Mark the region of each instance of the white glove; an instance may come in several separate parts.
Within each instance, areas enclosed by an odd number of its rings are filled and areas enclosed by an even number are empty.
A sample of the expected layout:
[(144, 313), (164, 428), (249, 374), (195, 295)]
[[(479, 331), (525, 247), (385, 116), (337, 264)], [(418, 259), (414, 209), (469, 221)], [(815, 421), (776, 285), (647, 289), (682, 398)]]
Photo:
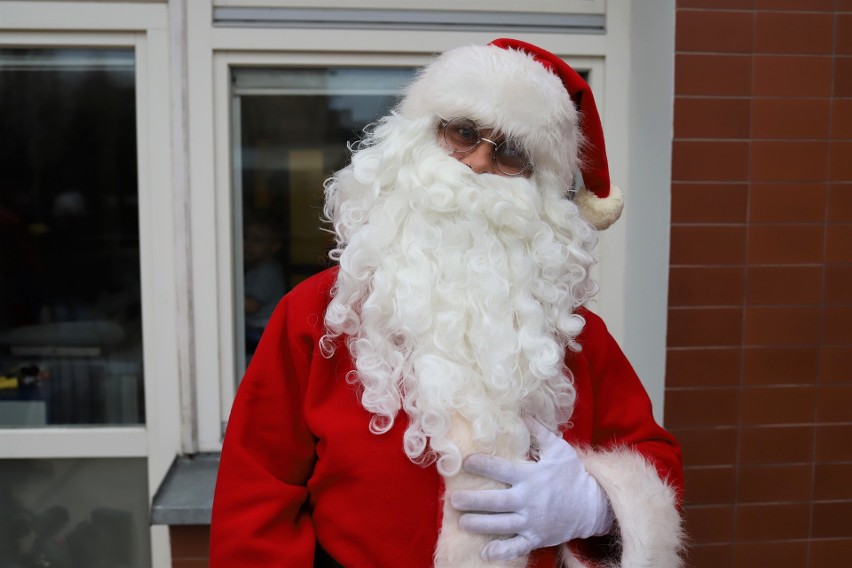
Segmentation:
[(575, 539), (607, 534), (610, 530), (614, 519), (607, 497), (596, 480), (590, 476), (580, 461), (574, 448), (561, 437), (549, 431), (543, 424), (531, 418), (525, 418), (535, 446), (539, 447), (539, 460), (518, 463), (483, 454), (473, 454), (464, 460), (463, 467), (468, 472), (509, 484), (510, 488), (493, 490), (457, 490), (450, 495), (450, 505), (463, 513), (459, 520), (460, 527), (470, 532), (507, 538), (494, 539), (484, 546), (481, 555), (484, 561), (513, 559), (525, 555), (538, 548), (560, 544)]

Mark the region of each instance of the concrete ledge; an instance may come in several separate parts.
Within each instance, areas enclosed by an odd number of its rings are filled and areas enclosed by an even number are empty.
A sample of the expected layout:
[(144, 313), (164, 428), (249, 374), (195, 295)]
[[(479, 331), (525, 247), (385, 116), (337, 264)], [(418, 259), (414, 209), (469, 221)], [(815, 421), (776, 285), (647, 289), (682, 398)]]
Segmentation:
[(209, 453), (176, 457), (162, 484), (158, 489), (153, 499), (151, 514), (151, 525), (201, 525), (210, 523), (213, 498), (219, 462), (219, 453)]

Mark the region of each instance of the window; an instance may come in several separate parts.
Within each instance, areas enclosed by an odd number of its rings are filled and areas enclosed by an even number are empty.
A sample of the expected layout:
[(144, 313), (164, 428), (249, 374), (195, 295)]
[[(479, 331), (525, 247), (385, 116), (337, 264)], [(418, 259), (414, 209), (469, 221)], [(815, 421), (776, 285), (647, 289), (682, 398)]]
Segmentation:
[(132, 49), (1, 49), (0, 60), (0, 163), (0, 188), (0, 427), (99, 424), (140, 424), (144, 422), (142, 370), (135, 109), (134, 53)]
[[(135, 51), (131, 48), (32, 48), (0, 48), (0, 162), (4, 164), (0, 177), (0, 427), (10, 430), (69, 426), (142, 425), (145, 421), (142, 363), (142, 328), (136, 114)], [(56, 565), (147, 567), (151, 565), (146, 461), (145, 457), (98, 459), (2, 459), (0, 463), (0, 524), (4, 528), (0, 549), (0, 566)]]
[(238, 345), (245, 345), (245, 360), (237, 360), (239, 379), (275, 306), (284, 293), (303, 280), (327, 267), (327, 252), (332, 242), (331, 234), (321, 229), (324, 179), (347, 163), (349, 156), (347, 144), (357, 140), (367, 125), (390, 110), (403, 86), (410, 81), (413, 71), (409, 68), (319, 67), (315, 68), (235, 68), (232, 79), (232, 113), (235, 233), (240, 241), (235, 243), (235, 266), (241, 269), (235, 277), (238, 298), (237, 337)]
[(0, 524), (3, 529), (0, 539), (0, 566), (67, 566), (144, 568), (151, 565), (148, 529), (147, 477), (145, 458), (128, 459), (29, 459), (5, 460), (0, 463)]
[[(192, 363), (197, 386), (192, 403), (198, 451), (218, 451), (234, 395), (247, 361), (244, 297), (243, 222), (255, 214), (255, 198), (266, 199), (269, 180), (301, 176), (300, 186), (317, 190), (335, 165), (324, 161), (311, 174), (284, 170), (281, 148), (249, 141), (248, 106), (263, 99), (290, 99), (307, 98), (304, 74), (335, 70), (415, 69), (433, 60), (435, 54), (462, 44), (485, 43), (497, 37), (514, 36), (537, 44), (565, 58), (576, 70), (586, 72), (607, 130), (607, 151), (613, 178), (633, 196), (623, 219), (603, 235), (598, 248), (600, 263), (594, 268), (602, 286), (597, 310), (604, 316), (613, 335), (623, 343), (642, 377), (662, 377), (661, 350), (651, 343), (664, 339), (665, 324), (655, 312), (649, 315), (653, 333), (635, 324), (626, 336), (626, 322), (646, 322), (644, 314), (656, 305), (646, 297), (626, 294), (627, 281), (645, 277), (659, 285), (641, 288), (655, 290), (655, 301), (665, 295), (665, 277), (653, 267), (668, 249), (643, 245), (643, 255), (628, 254), (651, 228), (666, 227), (666, 223), (630, 222), (631, 215), (668, 211), (664, 165), (645, 168), (646, 161), (631, 159), (630, 151), (652, 139), (665, 145), (665, 133), (630, 129), (636, 116), (654, 116), (653, 124), (670, 124), (663, 109), (668, 87), (664, 44), (671, 26), (659, 20), (660, 34), (643, 34), (661, 41), (633, 45), (629, 40), (634, 15), (629, 3), (606, 3), (599, 0), (543, 1), (523, 6), (473, 2), (442, 2), (411, 6), (415, 27), (385, 20), (398, 15), (398, 6), (388, 0), (372, 0), (354, 10), (347, 3), (291, 1), (260, 7), (252, 0), (187, 4), (192, 55), (187, 71), (190, 101), (188, 128), (192, 242), (192, 300), (195, 306), (192, 329), (195, 348)], [(281, 232), (278, 256), (286, 289), (299, 279), (322, 266), (324, 240), (302, 248), (295, 254), (283, 244), (298, 241)], [(319, 228), (321, 194), (295, 196), (287, 185), (287, 202), (294, 212), (308, 212), (293, 221)], [(654, 97), (631, 97), (640, 84), (630, 73), (635, 58), (655, 71), (643, 74)], [(515, 13), (578, 15), (579, 19), (527, 22), (533, 28), (520, 30)], [(446, 21), (468, 9), (478, 14), (481, 31), (446, 25)], [(267, 113), (268, 129), (283, 127), (280, 107)], [(656, 101), (654, 112), (635, 114), (635, 100)], [(386, 18), (379, 22), (345, 22), (349, 15)], [(650, 390), (658, 408), (662, 397), (661, 383)], [(628, 264), (628, 258), (646, 258), (653, 251), (653, 261)], [(263, 182), (253, 169), (268, 171), (270, 178)], [(544, 30), (552, 23), (563, 28), (559, 34)], [(312, 89), (328, 89), (330, 85), (315, 81)], [(337, 149), (343, 149), (347, 136), (338, 139)], [(304, 168), (310, 160), (300, 156), (297, 162)], [(288, 253), (293, 266), (283, 267)], [(587, 26), (579, 32), (571, 23)], [(639, 144), (626, 142), (639, 135)], [(336, 20), (313, 21), (314, 16)], [(308, 15), (295, 9), (308, 8)]]

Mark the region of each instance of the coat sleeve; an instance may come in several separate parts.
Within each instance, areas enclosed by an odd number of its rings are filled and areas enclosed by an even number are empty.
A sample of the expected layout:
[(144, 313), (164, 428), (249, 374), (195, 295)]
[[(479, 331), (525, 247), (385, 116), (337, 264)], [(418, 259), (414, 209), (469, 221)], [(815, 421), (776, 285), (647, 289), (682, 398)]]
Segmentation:
[[(591, 380), (593, 392), (594, 431), (591, 446), (580, 451), (581, 458), (589, 473), (597, 479), (609, 498), (617, 523), (615, 548), (611, 538), (605, 547), (595, 547), (595, 542), (575, 543), (565, 564), (569, 567), (594, 565), (619, 566), (653, 566), (657, 568), (675, 568), (682, 565), (681, 554), (684, 539), (680, 509), (683, 486), (681, 449), (673, 437), (655, 422), (649, 397), (629, 362), (598, 316), (585, 311), (586, 327), (580, 339), (583, 349), (581, 353)], [(600, 560), (608, 557), (606, 562), (588, 562), (589, 558)]]
[(288, 566), (296, 568), (313, 566), (316, 537), (309, 509), (307, 483), (315, 461), (315, 441), (305, 422), (303, 404), (308, 372), (314, 348), (306, 318), (291, 294), (283, 299), (270, 321), (240, 385), (230, 415), (222, 451), (212, 511), (210, 562), (211, 568)]

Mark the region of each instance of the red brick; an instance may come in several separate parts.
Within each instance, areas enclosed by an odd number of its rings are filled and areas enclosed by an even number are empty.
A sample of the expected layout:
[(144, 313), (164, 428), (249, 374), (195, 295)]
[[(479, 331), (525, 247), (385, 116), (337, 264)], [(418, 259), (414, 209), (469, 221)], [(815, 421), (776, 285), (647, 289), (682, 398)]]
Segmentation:
[(852, 538), (842, 538), (838, 539), (822, 540), (812, 539), (810, 542), (811, 555), (809, 568), (835, 568), (846, 565), (852, 557)]
[(672, 188), (671, 223), (745, 223), (747, 215), (747, 207), (748, 185), (740, 183), (673, 183)]
[(716, 427), (712, 428), (688, 429), (671, 429), (673, 433), (680, 443), (683, 451), (684, 462), (693, 466), (730, 465), (735, 463), (737, 459), (737, 440), (738, 432), (736, 428), (730, 427)]
[(669, 288), (669, 306), (701, 306), (742, 304), (744, 295), (744, 280), (745, 272), (742, 267), (674, 267), (670, 269)]
[(740, 541), (804, 539), (808, 537), (809, 523), (809, 506), (806, 502), (799, 504), (780, 504), (742, 505), (738, 507), (736, 517), (736, 539)]
[(816, 345), (820, 343), (820, 310), (817, 306), (811, 307), (781, 306), (776, 307), (752, 306), (745, 309), (745, 328), (743, 340), (748, 345)]
[(846, 140), (834, 140), (830, 142), (830, 179), (836, 182), (848, 182), (852, 181), (852, 141)]
[(742, 350), (738, 348), (718, 348), (714, 349), (700, 348), (679, 348), (667, 350), (666, 367), (666, 387), (722, 386), (739, 384)]
[(832, 502), (826, 503), (816, 502), (813, 506), (813, 521), (812, 536), (815, 538), (852, 538), (852, 525), (849, 521), (852, 517), (852, 501), (846, 501), (844, 502)]
[(675, 101), (674, 115), (675, 125), (675, 137), (679, 139), (688, 138), (748, 138), (750, 134), (749, 128), (751, 107), (750, 100), (743, 98), (694, 98), (678, 97)]
[(825, 180), (828, 172), (829, 161), (828, 157), (829, 145), (828, 141), (754, 141), (751, 147), (751, 179), (757, 181), (800, 181)]
[(687, 467), (684, 472), (685, 478), (685, 492), (684, 501), (687, 506), (720, 504), (733, 503), (736, 498), (736, 472), (735, 467), (726, 466), (722, 467)]
[(704, 9), (709, 11), (722, 9), (726, 10), (733, 9), (753, 9), (755, 0), (677, 0), (677, 6), (678, 10), (686, 8), (697, 8)]
[(728, 389), (711, 388), (701, 389), (668, 390), (666, 401), (666, 425), (671, 428), (690, 427), (727, 426), (736, 424), (739, 410), (738, 405), (738, 389)]
[(852, 99), (833, 98), (831, 102), (831, 137), (834, 139), (852, 139)]
[(848, 423), (852, 422), (852, 386), (840, 385), (823, 386), (820, 390), (817, 406), (817, 421), (824, 423), (832, 422), (839, 423)]
[(828, 220), (831, 222), (852, 222), (852, 184), (848, 183), (831, 183), (828, 187)]
[(767, 12), (758, 11), (756, 15), (755, 30), (755, 53), (762, 53), (831, 54), (833, 49), (834, 25), (832, 14)]
[(808, 568), (808, 541), (775, 541), (771, 542), (746, 542), (736, 543), (734, 568), (753, 568), (761, 566), (775, 566), (787, 568)]
[(835, 54), (840, 55), (852, 55), (852, 14), (847, 14), (835, 13), (836, 31), (836, 37)]
[(818, 266), (753, 266), (748, 268), (747, 301), (751, 305), (762, 304), (782, 305), (787, 304), (819, 304), (822, 300), (823, 277), (822, 268)]
[[(825, 228), (821, 225), (794, 225), (751, 225), (748, 230), (748, 263), (753, 264), (818, 264), (822, 262), (825, 236)], [(844, 242), (842, 234), (838, 238), (838, 243)]]
[(826, 306), (823, 313), (823, 342), (826, 344), (852, 344), (852, 306)]
[(819, 500), (852, 500), (852, 486), (849, 482), (852, 477), (852, 464), (848, 463), (840, 464), (817, 464), (815, 472), (815, 488), (814, 499)]
[(819, 362), (820, 353), (818, 347), (751, 347), (743, 350), (743, 385), (776, 385), (815, 384), (818, 376)]
[(738, 479), (738, 500), (742, 503), (762, 503), (808, 501), (812, 498), (812, 467), (809, 463), (795, 465), (763, 466), (747, 466), (740, 469)]
[(704, 507), (691, 507), (686, 510), (686, 527), (692, 541), (696, 544), (722, 542), (731, 540), (733, 534), (734, 516), (734, 506), (706, 506)]
[(841, 383), (852, 383), (852, 345), (822, 345), (820, 349), (820, 355), (819, 378), (822, 384)]
[(751, 94), (752, 72), (752, 62), (751, 57), (731, 55), (675, 54), (675, 95), (733, 96), (747, 96)]
[(837, 56), (834, 62), (834, 97), (852, 97), (852, 57), (846, 56)]
[(671, 230), (670, 261), (671, 265), (695, 265), (742, 264), (745, 258), (746, 236), (746, 228), (742, 226), (673, 226)]
[(693, 568), (732, 568), (734, 548), (732, 544), (727, 543), (723, 544), (699, 545), (689, 545), (686, 552), (686, 561), (684, 565)]
[(755, 6), (758, 10), (762, 9), (775, 10), (810, 11), (830, 11), (834, 9), (834, 0), (756, 0)]
[(833, 224), (828, 226), (826, 238), (826, 249), (825, 258), (827, 263), (852, 263), (852, 224)]
[(739, 463), (744, 464), (784, 464), (808, 462), (812, 460), (814, 444), (814, 426), (775, 426), (750, 428), (746, 427), (740, 428), (738, 432), (739, 442)]
[(747, 180), (749, 176), (749, 143), (744, 141), (688, 141), (680, 140), (674, 142), (672, 152), (672, 181), (697, 181), (701, 182), (722, 181), (734, 181)]
[(668, 328), (668, 346), (673, 347), (722, 346), (740, 345), (742, 339), (742, 308), (684, 308), (682, 309), (669, 309)]
[(741, 424), (756, 426), (763, 425), (806, 424), (814, 421), (815, 409), (817, 392), (815, 387), (811, 386), (803, 387), (759, 387), (742, 389), (741, 398)]
[(825, 267), (825, 302), (828, 304), (852, 304), (852, 265), (829, 265)]
[(749, 191), (749, 221), (759, 223), (770, 223), (789, 222), (793, 223), (824, 222), (826, 214), (826, 186), (823, 182), (797, 183), (753, 183)]
[(815, 456), (817, 462), (837, 462), (844, 461), (848, 462), (852, 461), (852, 446), (849, 442), (852, 437), (852, 424), (842, 424), (838, 425), (819, 425), (816, 430), (816, 443)]
[(757, 98), (752, 100), (751, 115), (751, 136), (757, 139), (819, 139), (828, 137), (829, 133), (831, 109), (829, 99), (783, 98)]
[(210, 527), (207, 525), (175, 525), (170, 528), (171, 553), (173, 559), (190, 559), (207, 558), (209, 554), (210, 536)]
[(811, 97), (828, 97), (831, 91), (832, 77), (832, 58), (827, 56), (789, 56), (759, 55), (754, 57), (754, 95), (761, 96)]
[(681, 10), (677, 12), (675, 45), (677, 51), (718, 52), (736, 52), (751, 53), (753, 42), (753, 16), (752, 12), (734, 11), (703, 11)]

